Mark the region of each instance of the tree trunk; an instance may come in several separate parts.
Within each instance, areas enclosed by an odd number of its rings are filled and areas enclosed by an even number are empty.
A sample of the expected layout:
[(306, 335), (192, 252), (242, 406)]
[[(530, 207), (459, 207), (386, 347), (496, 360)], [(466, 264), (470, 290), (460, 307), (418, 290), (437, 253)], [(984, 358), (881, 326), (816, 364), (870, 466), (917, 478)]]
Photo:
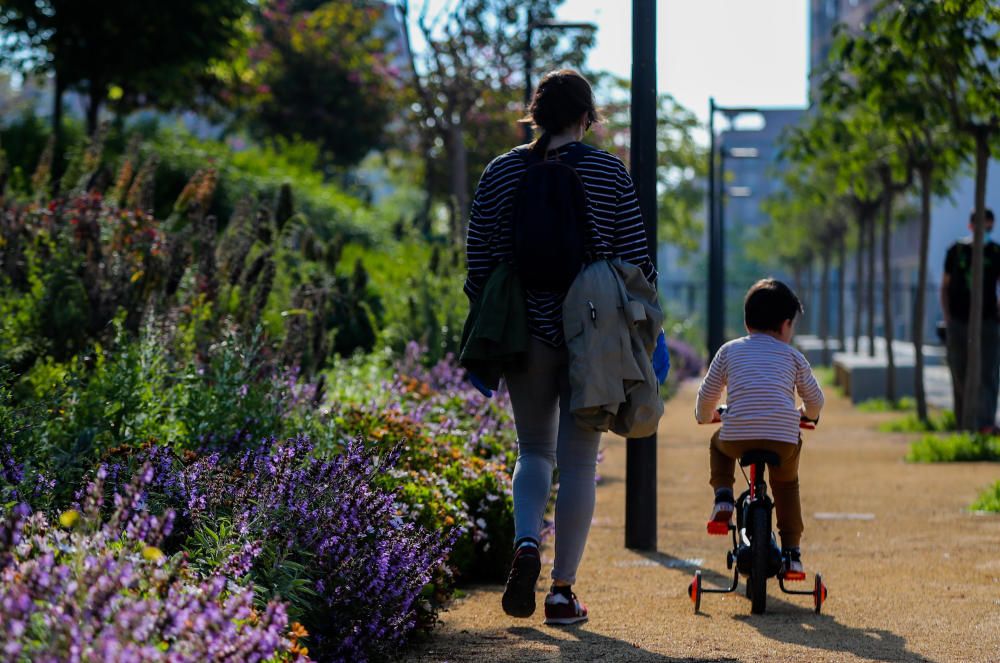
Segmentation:
[(837, 336), (839, 343), (839, 348), (841, 352), (847, 352), (846, 337), (846, 285), (847, 281), (846, 277), (847, 261), (846, 236), (846, 229), (839, 235), (838, 250), (838, 291), (837, 314)]
[(806, 295), (804, 301), (809, 303), (807, 320), (809, 321), (809, 333), (815, 336), (818, 325), (816, 319), (816, 281), (815, 268), (816, 260), (812, 258), (806, 266)]
[(977, 423), (981, 368), (981, 358), (984, 274), (984, 238), (985, 220), (984, 216), (987, 172), (990, 152), (988, 141), (990, 137), (983, 127), (975, 133), (976, 145), (975, 219), (973, 230), (971, 299), (969, 314), (966, 377), (962, 418), (960, 425), (963, 430), (972, 431), (977, 427)]
[(893, 311), (891, 287), (892, 283), (891, 272), (891, 235), (893, 195), (892, 190), (891, 174), (887, 171), (883, 176), (884, 187), (883, 214), (882, 262), (883, 318), (884, 338), (886, 346), (887, 369), (885, 398), (891, 404), (896, 403), (895, 364), (893, 344), (894, 331), (893, 326)]
[(423, 182), (424, 196), (416, 220), (416, 227), (425, 240), (430, 240), (433, 233), (432, 212), (433, 208), (435, 187), (434, 166), (431, 150), (432, 139), (426, 131), (422, 131), (419, 142), (424, 164)]
[(829, 327), (830, 299), (829, 285), (831, 254), (828, 243), (824, 242), (822, 249), (821, 256), (820, 309), (819, 332), (822, 339), (822, 363), (825, 367), (830, 365), (830, 350), (829, 341), (830, 331)]
[(103, 85), (92, 80), (88, 87), (88, 102), (86, 112), (87, 134), (92, 137), (97, 131), (100, 109), (103, 99)]
[(794, 291), (801, 296), (804, 291), (803, 284), (803, 268), (801, 264), (798, 264), (793, 267), (793, 283)]
[(859, 210), (857, 221), (856, 273), (856, 278), (854, 290), (854, 329), (853, 350), (854, 354), (860, 354), (860, 342), (863, 326), (864, 298), (863, 294), (864, 272), (865, 219), (865, 214)]
[(451, 123), (448, 128), (447, 142), (450, 192), (453, 202), (453, 212), (452, 227), (455, 234), (455, 242), (457, 246), (464, 247), (469, 209), (468, 172), (468, 155), (464, 140), (463, 126), (459, 123)]
[(52, 197), (58, 197), (63, 169), (63, 134), (62, 130), (63, 120), (63, 104), (64, 86), (57, 67), (54, 74), (54, 88), (52, 121), (53, 143), (53, 150), (51, 172), (51, 181)]
[(874, 217), (869, 211), (866, 215), (868, 242), (868, 251), (867, 290), (866, 301), (868, 318), (867, 323), (869, 346), (869, 356), (874, 357), (876, 353), (875, 346), (875, 322), (876, 304), (875, 291), (876, 269), (876, 222)]
[(926, 164), (919, 168), (921, 191), (921, 222), (919, 243), (917, 291), (912, 332), (915, 352), (915, 392), (917, 415), (921, 422), (928, 423), (928, 415), (924, 379), (924, 356), (923, 351), (926, 308), (925, 290), (927, 281), (929, 240), (931, 220), (931, 205), (932, 165)]

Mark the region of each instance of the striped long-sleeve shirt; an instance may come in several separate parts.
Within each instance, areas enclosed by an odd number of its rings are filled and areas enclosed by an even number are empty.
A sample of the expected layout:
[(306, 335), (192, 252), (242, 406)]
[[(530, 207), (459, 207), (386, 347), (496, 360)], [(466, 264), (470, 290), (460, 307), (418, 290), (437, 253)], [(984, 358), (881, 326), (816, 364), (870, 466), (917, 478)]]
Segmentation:
[[(588, 216), (591, 221), (591, 241), (597, 257), (618, 257), (639, 267), (650, 282), (655, 283), (656, 271), (649, 257), (644, 227), (633, 182), (622, 161), (608, 152), (592, 148), (575, 166), (587, 193)], [(471, 208), (466, 247), (467, 253), (468, 275), (464, 289), (471, 301), (477, 298), (496, 264), (511, 257), (512, 241), (510, 217), (516, 189), (527, 167), (524, 150), (513, 150), (494, 159), (486, 168), (479, 182)], [(557, 347), (563, 343), (562, 308), (565, 292), (542, 292), (528, 289), (526, 295), (529, 332), (535, 337)], [(572, 143), (556, 148), (560, 158), (570, 150)]]
[(725, 387), (727, 391), (727, 409), (719, 436), (723, 440), (770, 440), (794, 443), (799, 441), (800, 412), (796, 406), (796, 390), (803, 401), (806, 417), (817, 419), (824, 402), (824, 396), (805, 357), (792, 346), (767, 334), (753, 333), (748, 336), (728, 342), (718, 351), (699, 390), (696, 405), (696, 419), (702, 423), (710, 423)]

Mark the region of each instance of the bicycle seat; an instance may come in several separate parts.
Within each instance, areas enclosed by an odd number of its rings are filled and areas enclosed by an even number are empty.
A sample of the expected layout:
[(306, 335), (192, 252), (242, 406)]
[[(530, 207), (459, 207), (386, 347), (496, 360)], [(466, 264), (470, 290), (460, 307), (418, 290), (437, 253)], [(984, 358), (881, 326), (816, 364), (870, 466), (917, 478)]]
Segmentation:
[(753, 465), (758, 462), (762, 462), (769, 466), (774, 467), (780, 466), (780, 458), (776, 452), (759, 449), (755, 449), (747, 452), (742, 455), (740, 459), (740, 465), (745, 467)]

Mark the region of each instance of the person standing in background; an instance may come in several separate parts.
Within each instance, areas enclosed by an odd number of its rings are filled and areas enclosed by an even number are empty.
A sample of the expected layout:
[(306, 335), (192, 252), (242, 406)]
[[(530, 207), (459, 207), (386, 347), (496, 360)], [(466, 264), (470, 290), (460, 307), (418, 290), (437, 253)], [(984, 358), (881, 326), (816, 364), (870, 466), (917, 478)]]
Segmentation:
[[(976, 428), (982, 432), (994, 434), (1000, 433), (996, 424), (997, 401), (1000, 388), (1000, 309), (998, 305), (997, 289), (1000, 284), (1000, 245), (993, 241), (991, 236), (995, 221), (993, 210), (985, 209), (984, 265), (981, 384), (978, 402), (971, 404), (963, 403), (967, 358), (968, 332), (972, 275), (972, 238), (964, 238), (954, 243), (947, 251), (940, 292), (941, 305), (946, 329), (947, 360), (951, 374), (956, 421), (961, 422), (964, 406), (976, 407)], [(970, 230), (974, 219), (974, 214), (970, 219)]]

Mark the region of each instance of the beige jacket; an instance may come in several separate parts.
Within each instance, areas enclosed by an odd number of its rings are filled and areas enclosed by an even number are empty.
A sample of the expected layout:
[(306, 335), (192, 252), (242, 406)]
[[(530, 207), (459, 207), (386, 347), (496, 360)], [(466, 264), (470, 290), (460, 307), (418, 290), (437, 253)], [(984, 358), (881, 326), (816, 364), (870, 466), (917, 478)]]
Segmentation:
[(644, 437), (654, 433), (664, 409), (650, 359), (663, 322), (663, 314), (658, 304), (655, 288), (647, 281), (638, 267), (618, 259), (597, 261), (584, 268), (571, 285), (563, 305), (563, 326), (569, 357), (569, 376), (571, 388), (571, 409), (578, 424), (590, 430), (611, 431), (627, 437)]

